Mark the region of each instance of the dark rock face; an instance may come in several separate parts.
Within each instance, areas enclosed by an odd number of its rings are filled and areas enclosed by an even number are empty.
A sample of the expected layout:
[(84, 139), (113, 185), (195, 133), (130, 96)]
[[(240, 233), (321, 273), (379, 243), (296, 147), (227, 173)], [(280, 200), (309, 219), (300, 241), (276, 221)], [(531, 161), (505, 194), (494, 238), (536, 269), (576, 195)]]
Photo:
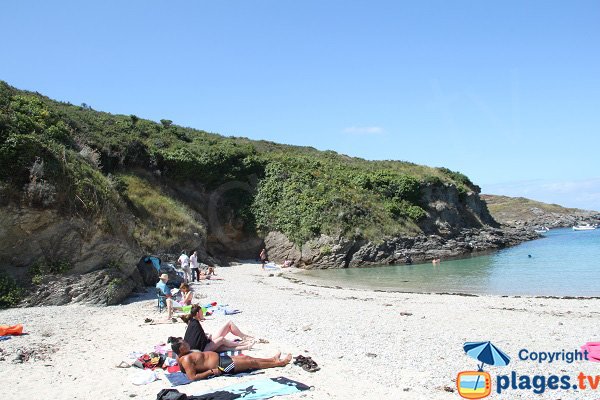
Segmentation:
[(71, 303), (82, 303), (98, 305), (115, 305), (120, 303), (131, 294), (133, 290), (142, 286), (141, 278), (138, 274), (128, 275), (116, 269), (105, 269), (84, 274), (76, 274), (64, 276), (47, 276), (40, 285), (36, 286), (26, 301), (24, 305), (28, 306), (47, 305), (63, 305)]
[[(37, 262), (68, 262), (72, 267), (71, 273), (82, 274), (96, 270), (112, 263), (128, 268), (127, 273), (131, 273), (139, 256), (139, 251), (128, 232), (128, 227), (125, 220), (116, 215), (103, 223), (110, 228), (97, 226), (102, 222), (73, 217), (68, 218), (53, 210), (41, 210), (8, 206), (0, 208), (0, 269), (6, 270), (9, 274), (19, 279), (26, 276), (29, 266)], [(107, 230), (114, 231), (109, 234)]]
[(323, 235), (318, 238), (304, 244), (300, 249), (292, 244), (280, 233), (270, 233), (265, 239), (265, 243), (269, 252), (271, 260), (281, 263), (286, 257), (293, 261), (295, 265), (305, 269), (322, 268), (337, 268), (360, 267), (388, 264), (401, 264), (410, 259), (414, 262), (426, 261), (436, 258), (454, 258), (464, 256), (468, 254), (504, 248), (529, 240), (539, 238), (538, 234), (514, 228), (510, 229), (502, 229), (486, 227), (479, 229), (463, 229), (459, 233), (447, 236), (435, 235), (421, 235), (414, 237), (397, 237), (389, 238), (377, 243), (361, 240), (350, 240), (343, 238), (334, 238)]
[(446, 235), (459, 233), (462, 229), (469, 228), (498, 227), (498, 225), (490, 215), (485, 202), (481, 200), (477, 193), (471, 192), (460, 194), (455, 185), (435, 185), (429, 184), (421, 189), (423, 202), (429, 217), (419, 223), (420, 228), (427, 234), (435, 234)]
[[(128, 218), (117, 210), (106, 210), (103, 221), (76, 217), (66, 217), (55, 210), (44, 210), (11, 206), (0, 207), (0, 270), (15, 278), (29, 290), (24, 305), (60, 305), (72, 302), (82, 302), (107, 305), (116, 304), (125, 299), (135, 288), (143, 285), (141, 276), (135, 266), (140, 253), (139, 248), (131, 238)], [(69, 270), (59, 274), (43, 276), (40, 271), (36, 272), (37, 285), (31, 286), (31, 266), (42, 265), (48, 266), (58, 262), (70, 266)], [(42, 270), (42, 274), (49, 272)]]

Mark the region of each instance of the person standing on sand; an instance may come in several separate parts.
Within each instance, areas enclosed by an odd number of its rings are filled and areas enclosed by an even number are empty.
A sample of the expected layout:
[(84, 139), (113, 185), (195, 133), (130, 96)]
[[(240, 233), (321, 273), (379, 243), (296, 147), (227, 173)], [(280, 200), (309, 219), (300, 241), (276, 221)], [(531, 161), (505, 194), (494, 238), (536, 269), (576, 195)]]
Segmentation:
[(199, 275), (200, 277), (199, 265), (197, 255), (197, 251), (194, 251), (192, 255), (190, 256), (190, 260), (192, 276), (192, 282), (200, 280)]
[(177, 361), (181, 371), (185, 373), (188, 378), (193, 381), (207, 378), (210, 376), (218, 376), (224, 374), (233, 374), (256, 369), (264, 369), (278, 367), (282, 367), (288, 364), (293, 357), (289, 353), (284, 359), (280, 359), (281, 353), (277, 353), (271, 358), (256, 358), (243, 355), (233, 356), (219, 355), (218, 353), (210, 351), (202, 352), (191, 352), (189, 344), (184, 341), (179, 341), (172, 344), (172, 350), (178, 354)]
[(266, 253), (266, 248), (263, 248), (260, 253), (259, 257), (261, 261), (263, 271), (265, 269), (265, 265), (268, 260), (267, 251)]
[(184, 279), (185, 283), (189, 283), (191, 278), (190, 261), (190, 260), (185, 250), (183, 250), (182, 253), (177, 261), (180, 266), (182, 267), (184, 274)]

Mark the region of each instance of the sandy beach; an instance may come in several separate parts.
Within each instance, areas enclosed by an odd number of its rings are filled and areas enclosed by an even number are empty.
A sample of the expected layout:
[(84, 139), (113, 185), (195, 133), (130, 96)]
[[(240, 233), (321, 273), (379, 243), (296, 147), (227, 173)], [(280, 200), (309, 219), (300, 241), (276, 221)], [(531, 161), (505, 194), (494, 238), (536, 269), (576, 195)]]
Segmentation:
[[(574, 382), (579, 372), (600, 375), (600, 364), (586, 361), (569, 364), (565, 361), (546, 363), (518, 360), (519, 351), (540, 352), (572, 351), (587, 342), (600, 340), (597, 321), (600, 314), (600, 299), (556, 299), (392, 293), (363, 290), (318, 287), (285, 278), (298, 276), (293, 270), (271, 276), (254, 263), (216, 269), (224, 280), (205, 282), (193, 286), (197, 302), (202, 304), (214, 301), (241, 310), (239, 314), (229, 316), (217, 315), (209, 318), (203, 325), (208, 333), (230, 319), (250, 335), (267, 340), (244, 353), (253, 356), (271, 356), (277, 351), (311, 356), (321, 367), (320, 371), (310, 373), (293, 364), (252, 375), (214, 378), (176, 387), (185, 394), (197, 394), (244, 381), (282, 376), (313, 386), (312, 390), (281, 398), (324, 399), (457, 399), (455, 380), (457, 373), (464, 370), (476, 370), (477, 362), (465, 355), (461, 345), (468, 341), (492, 341), (512, 358), (510, 366), (485, 368), (494, 378), (496, 374), (571, 375)], [(158, 344), (166, 342), (168, 336), (184, 336), (184, 322), (152, 325), (144, 322), (145, 318), (159, 319), (155, 297), (149, 292), (119, 306), (99, 307), (79, 305), (0, 310), (0, 324), (23, 324), (26, 334), (0, 343), (0, 374), (3, 388), (23, 399), (155, 399), (158, 391), (171, 386), (165, 378), (140, 386), (133, 385), (132, 378), (141, 371), (135, 368), (116, 368), (133, 352), (150, 352)], [(529, 390), (509, 390), (500, 395), (492, 393), (492, 398), (529, 399), (533, 398), (564, 399), (599, 398), (591, 392), (548, 390), (540, 396)], [(29, 361), (14, 362), (19, 348), (30, 355)]]

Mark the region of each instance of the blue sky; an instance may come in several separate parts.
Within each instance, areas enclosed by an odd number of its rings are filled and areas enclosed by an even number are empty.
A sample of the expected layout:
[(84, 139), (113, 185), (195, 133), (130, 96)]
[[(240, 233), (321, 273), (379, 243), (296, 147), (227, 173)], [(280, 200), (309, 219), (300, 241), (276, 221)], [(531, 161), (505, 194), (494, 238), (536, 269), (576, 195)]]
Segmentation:
[(179, 124), (224, 134), (327, 149), (368, 159), (396, 159), (434, 166), (443, 166), (465, 173), (487, 193), (518, 195), (568, 206), (600, 210), (599, 134), (600, 120), (600, 1), (451, 1), (341, 1), (333, 0), (157, 1), (149, 0), (105, 1), (20, 1), (4, 2), (0, 7), (0, 78), (19, 88), (38, 91), (58, 100), (89, 104), (95, 109), (153, 119), (168, 118)]

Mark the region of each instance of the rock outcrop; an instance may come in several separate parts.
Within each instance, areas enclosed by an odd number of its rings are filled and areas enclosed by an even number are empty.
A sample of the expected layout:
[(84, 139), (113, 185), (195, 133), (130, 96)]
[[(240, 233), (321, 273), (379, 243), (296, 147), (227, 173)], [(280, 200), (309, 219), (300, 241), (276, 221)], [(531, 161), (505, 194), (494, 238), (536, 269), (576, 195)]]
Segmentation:
[[(141, 252), (129, 234), (129, 221), (126, 215), (120, 214), (117, 210), (104, 212), (102, 219), (84, 218), (76, 216), (66, 216), (53, 209), (40, 209), (11, 205), (0, 208), (0, 268), (28, 289), (28, 297), (25, 304), (34, 305), (44, 304), (51, 305), (66, 304), (70, 302), (84, 302), (96, 304), (117, 304), (128, 296), (134, 288), (144, 286), (135, 264)], [(60, 265), (61, 272), (52, 271), (56, 265)]]
[(539, 238), (538, 234), (520, 229), (502, 229), (485, 227), (481, 229), (465, 229), (455, 235), (445, 237), (438, 235), (419, 235), (415, 237), (392, 237), (377, 243), (363, 240), (351, 240), (340, 237), (335, 238), (323, 235), (300, 246), (295, 246), (282, 234), (278, 232), (271, 232), (265, 239), (265, 243), (270, 260), (281, 263), (286, 259), (291, 260), (298, 267), (309, 269), (342, 268), (362, 267), (389, 264), (401, 264), (411, 260), (415, 262), (420, 262), (438, 258), (444, 259), (461, 257), (469, 254), (499, 249), (515, 245), (528, 240)]
[(33, 287), (33, 291), (24, 302), (26, 306), (49, 305), (63, 305), (71, 303), (83, 303), (97, 305), (115, 305), (120, 303), (128, 297), (136, 288), (141, 289), (143, 285), (138, 274), (127, 274), (117, 269), (104, 269), (83, 274), (72, 274), (61, 276), (45, 276), (38, 285)]
[(139, 256), (139, 250), (129, 234), (126, 220), (120, 215), (105, 213), (105, 220), (86, 219), (74, 216), (66, 216), (53, 209), (37, 209), (26, 207), (7, 206), (0, 209), (0, 267), (19, 279), (25, 276), (29, 266), (36, 264), (62, 262), (71, 265), (71, 273), (84, 274), (110, 264), (119, 265), (125, 268), (124, 273), (131, 273)]
[(468, 254), (498, 249), (510, 246), (540, 237), (535, 232), (509, 227), (500, 228), (489, 213), (486, 205), (475, 192), (461, 194), (454, 185), (428, 185), (423, 188), (422, 192), (428, 216), (419, 226), (423, 235), (389, 237), (377, 242), (368, 241), (362, 238), (350, 239), (340, 236), (322, 235), (301, 245), (296, 245), (280, 232), (270, 232), (265, 238), (265, 244), (270, 260), (280, 263), (289, 258), (296, 266), (309, 269), (316, 268), (345, 268), (404, 263), (408, 261), (417, 262), (430, 260), (436, 258), (457, 258)]
[(490, 212), (495, 220), (505, 225), (518, 227), (531, 230), (543, 227), (553, 228), (568, 227), (585, 223), (594, 224), (600, 222), (600, 213), (596, 211), (578, 209), (574, 208), (567, 208), (554, 204), (549, 204), (520, 197), (513, 197), (493, 195), (481, 195), (482, 200), (487, 204)]

